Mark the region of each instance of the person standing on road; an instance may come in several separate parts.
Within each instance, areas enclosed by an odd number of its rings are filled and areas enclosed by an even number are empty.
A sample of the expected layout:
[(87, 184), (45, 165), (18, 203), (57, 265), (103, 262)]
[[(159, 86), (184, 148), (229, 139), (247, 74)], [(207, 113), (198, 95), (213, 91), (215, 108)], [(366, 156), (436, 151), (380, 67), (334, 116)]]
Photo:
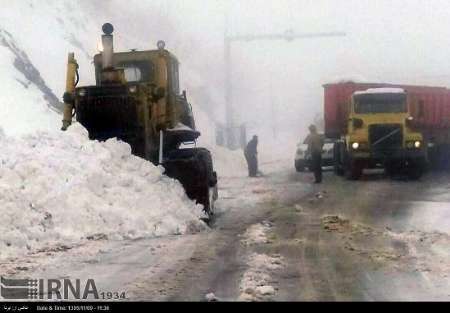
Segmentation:
[(315, 179), (315, 183), (317, 184), (322, 182), (322, 152), (324, 144), (324, 140), (322, 136), (317, 133), (317, 129), (315, 125), (311, 125), (309, 128), (310, 133), (303, 143), (308, 145), (308, 152), (311, 157), (311, 168), (314, 173)]
[(258, 138), (255, 134), (253, 137), (248, 143), (244, 151), (244, 153), (248, 166), (249, 177), (256, 177), (258, 172), (257, 150), (258, 141)]

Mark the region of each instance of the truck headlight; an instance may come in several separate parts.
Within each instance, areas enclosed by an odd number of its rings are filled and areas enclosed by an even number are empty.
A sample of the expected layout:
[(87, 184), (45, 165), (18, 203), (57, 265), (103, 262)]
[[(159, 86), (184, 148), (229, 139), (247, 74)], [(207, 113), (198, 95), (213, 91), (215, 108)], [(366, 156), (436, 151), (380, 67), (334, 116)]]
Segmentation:
[(420, 141), (410, 141), (406, 142), (406, 147), (410, 149), (416, 148), (417, 149), (421, 148), (422, 146), (422, 142)]
[(130, 86), (129, 88), (129, 92), (132, 93), (136, 93), (137, 91), (137, 86)]
[(87, 92), (86, 89), (80, 89), (78, 90), (78, 94), (81, 98), (82, 97), (86, 96)]
[(357, 150), (360, 146), (361, 145), (357, 142), (353, 142), (352, 144), (352, 148), (355, 150)]

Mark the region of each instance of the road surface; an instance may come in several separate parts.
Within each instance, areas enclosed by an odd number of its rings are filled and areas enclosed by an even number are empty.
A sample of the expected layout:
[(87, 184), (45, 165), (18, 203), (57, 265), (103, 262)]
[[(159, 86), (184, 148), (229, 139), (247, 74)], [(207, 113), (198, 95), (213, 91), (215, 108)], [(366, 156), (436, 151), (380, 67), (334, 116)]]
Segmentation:
[(209, 231), (183, 236), (113, 242), (99, 239), (77, 247), (61, 247), (52, 251), (43, 251), (1, 266), (4, 275), (21, 277), (94, 279), (100, 291), (125, 292), (128, 300), (157, 300), (205, 301), (213, 299), (221, 301), (244, 300), (248, 301), (385, 300), (450, 300), (450, 174), (428, 174), (419, 181), (392, 180), (377, 172), (365, 174), (360, 182), (347, 181), (326, 171), (323, 185), (311, 185), (313, 179), (310, 173), (295, 173), (292, 167), (286, 165), (278, 169), (273, 168), (261, 178), (227, 177), (220, 179), (219, 211)]

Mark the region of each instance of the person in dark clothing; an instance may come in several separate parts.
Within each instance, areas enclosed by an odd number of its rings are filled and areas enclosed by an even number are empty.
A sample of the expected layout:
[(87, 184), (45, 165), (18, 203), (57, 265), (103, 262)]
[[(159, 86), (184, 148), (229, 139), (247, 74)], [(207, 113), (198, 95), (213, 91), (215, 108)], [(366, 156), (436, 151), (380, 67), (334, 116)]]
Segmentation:
[(244, 151), (244, 153), (248, 166), (249, 177), (256, 177), (258, 172), (257, 150), (258, 141), (258, 137), (255, 135), (248, 143)]
[(315, 183), (322, 183), (322, 153), (324, 142), (324, 140), (322, 136), (318, 134), (315, 125), (311, 125), (309, 128), (310, 133), (303, 143), (308, 145), (308, 152), (311, 157), (311, 169), (314, 173), (315, 179)]

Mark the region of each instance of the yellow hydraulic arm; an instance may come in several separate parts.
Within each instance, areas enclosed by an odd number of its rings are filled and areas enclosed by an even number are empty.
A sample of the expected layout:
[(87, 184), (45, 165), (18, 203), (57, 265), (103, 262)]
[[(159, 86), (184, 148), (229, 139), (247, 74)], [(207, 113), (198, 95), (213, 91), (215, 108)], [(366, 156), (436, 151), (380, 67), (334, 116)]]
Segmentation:
[(72, 122), (74, 103), (74, 96), (75, 88), (77, 84), (79, 79), (78, 74), (78, 64), (75, 58), (74, 53), (69, 53), (68, 58), (67, 70), (66, 83), (66, 91), (63, 98), (64, 102), (63, 118), (62, 123), (62, 130), (66, 130), (70, 126)]

